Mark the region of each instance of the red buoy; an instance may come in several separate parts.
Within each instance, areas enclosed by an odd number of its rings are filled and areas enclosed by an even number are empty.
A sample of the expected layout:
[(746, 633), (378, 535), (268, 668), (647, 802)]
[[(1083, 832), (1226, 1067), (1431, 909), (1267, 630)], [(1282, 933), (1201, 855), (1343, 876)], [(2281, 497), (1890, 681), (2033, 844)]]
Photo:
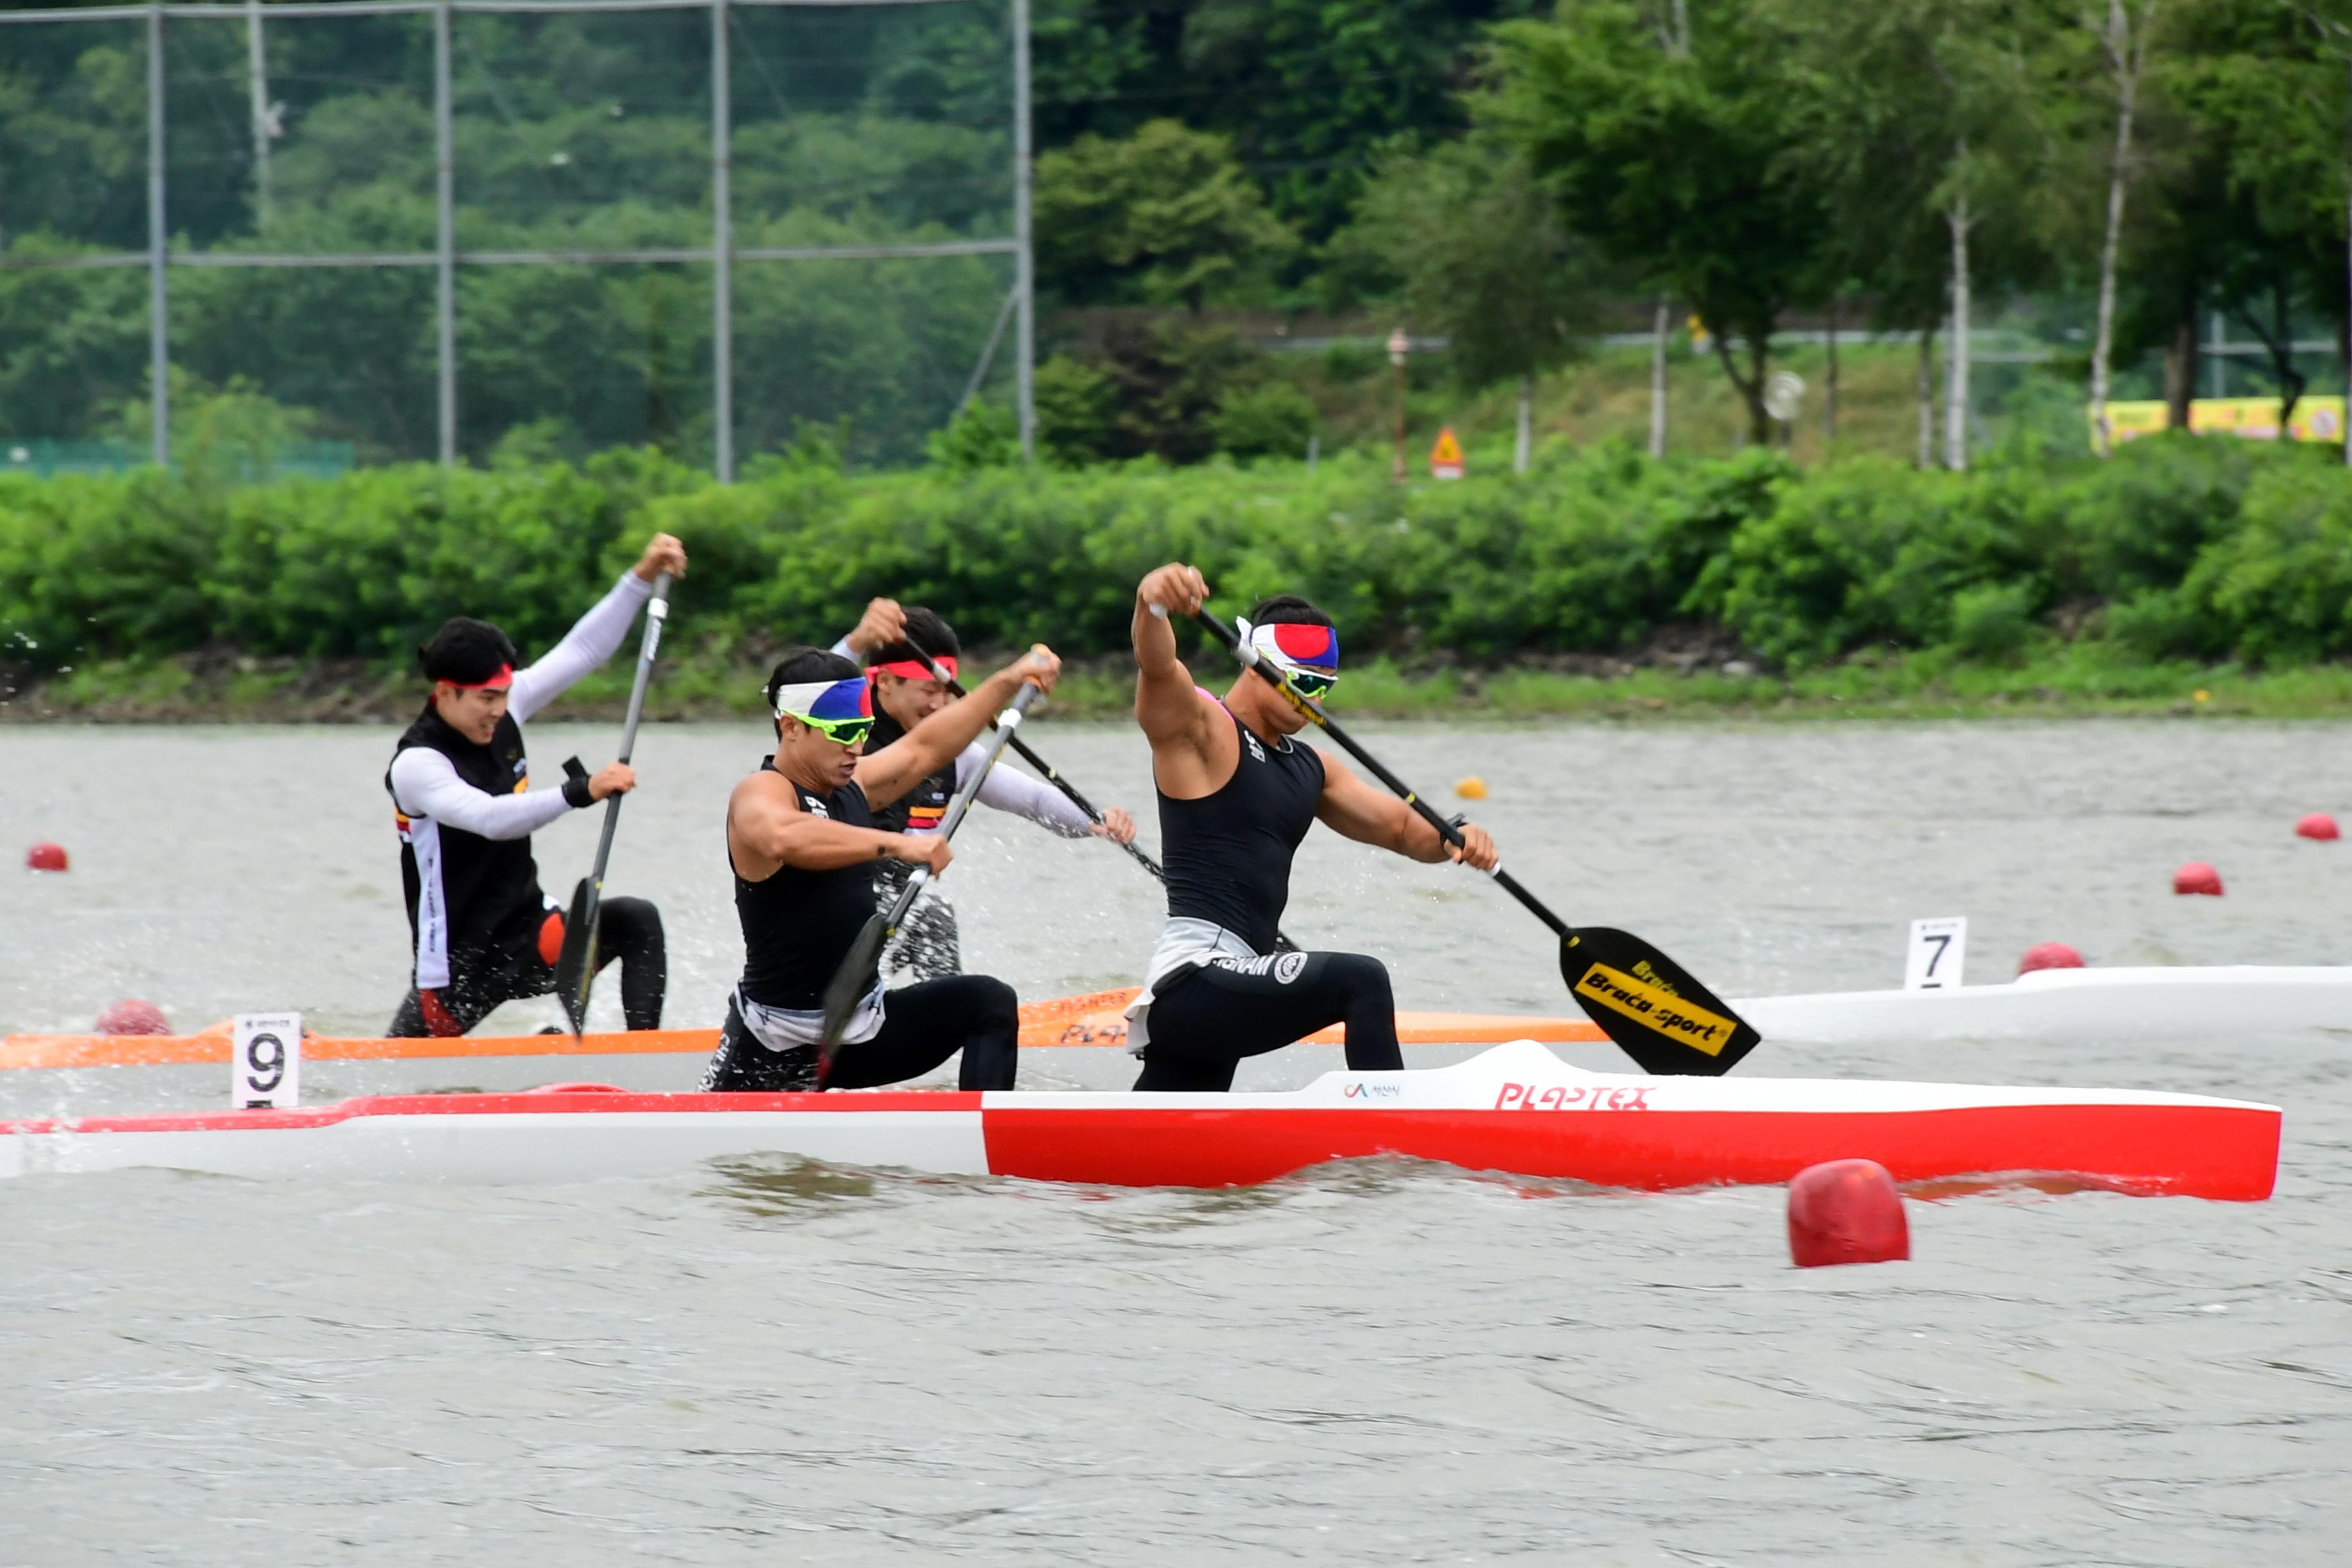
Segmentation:
[(2077, 950), (2063, 942), (2050, 942), (2037, 944), (2028, 949), (2021, 958), (2018, 973), (2021, 974), (2044, 970), (2084, 967), (2084, 961)]
[(2213, 866), (2200, 862), (2190, 862), (2180, 867), (2173, 876), (2173, 891), (2178, 895), (2223, 896), (2223, 889), (2221, 878)]
[(68, 858), (66, 848), (55, 843), (44, 842), (36, 844), (28, 850), (26, 862), (28, 868), (37, 872), (66, 872), (68, 868)]
[(2322, 813), (2312, 813), (2302, 817), (2294, 826), (2297, 836), (2315, 840), (2328, 841), (2336, 840), (2341, 837), (2337, 824), (2331, 815)]
[(1911, 1252), (1904, 1203), (1888, 1172), (1875, 1161), (1851, 1159), (1814, 1164), (1800, 1172), (1789, 1185), (1788, 1223), (1791, 1259), (1801, 1268), (1908, 1259)]
[(96, 1033), (108, 1036), (168, 1036), (173, 1032), (168, 1019), (157, 1005), (149, 1001), (133, 999), (114, 1003), (102, 1012), (96, 1023)]

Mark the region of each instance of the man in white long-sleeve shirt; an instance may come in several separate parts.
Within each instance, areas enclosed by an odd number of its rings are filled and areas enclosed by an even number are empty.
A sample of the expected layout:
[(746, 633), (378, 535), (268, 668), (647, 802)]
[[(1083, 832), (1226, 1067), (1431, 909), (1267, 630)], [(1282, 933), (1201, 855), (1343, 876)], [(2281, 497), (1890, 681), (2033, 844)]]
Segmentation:
[[(931, 676), (918, 656), (918, 648), (951, 679), (956, 678), (961, 649), (953, 629), (932, 610), (878, 597), (871, 602), (856, 627), (830, 649), (864, 666), (872, 689), (875, 727), (866, 753), (877, 753), (954, 700), (944, 683)], [(1136, 826), (1126, 810), (1108, 807), (1100, 827), (1053, 785), (1000, 762), (980, 785), (978, 803), (1028, 818), (1066, 837), (1102, 835), (1123, 844), (1133, 840)], [(913, 910), (884, 961), (888, 967), (922, 982), (961, 973), (960, 934), (953, 907), (934, 883)], [(951, 797), (985, 762), (985, 747), (976, 741), (955, 759), (875, 815), (877, 830), (919, 835), (937, 831)], [(908, 862), (886, 861), (877, 869), (877, 895), (886, 902), (897, 896), (914, 869)]]
[[(529, 836), (559, 816), (635, 787), (634, 771), (618, 762), (551, 790), (530, 791), (521, 725), (617, 650), (661, 572), (684, 576), (686, 552), (676, 537), (655, 536), (637, 563), (543, 658), (518, 671), (514, 646), (498, 627), (463, 617), (446, 622), (419, 654), (433, 690), (424, 710), (400, 739), (384, 783), (394, 801), (413, 941), (413, 987), (389, 1027), (392, 1037), (462, 1036), (503, 1001), (551, 993), (563, 934), (564, 915), (540, 888)], [(599, 963), (621, 961), (623, 1009), (631, 1030), (658, 1028), (666, 984), (666, 955), (659, 911), (646, 900), (611, 897), (601, 901)]]

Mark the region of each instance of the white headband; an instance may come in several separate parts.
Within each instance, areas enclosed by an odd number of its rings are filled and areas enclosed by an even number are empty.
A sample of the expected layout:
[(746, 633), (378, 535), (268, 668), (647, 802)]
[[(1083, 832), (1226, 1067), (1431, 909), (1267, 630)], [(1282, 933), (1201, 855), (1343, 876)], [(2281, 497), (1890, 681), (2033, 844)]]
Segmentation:
[[(864, 687), (866, 679), (862, 676), (781, 686), (775, 691), (773, 704), (776, 716), (806, 720), (816, 716), (814, 710), (818, 702), (826, 695), (844, 686)], [(864, 716), (854, 711), (850, 713), (824, 715), (829, 720)], [(862, 695), (858, 705), (864, 705)]]

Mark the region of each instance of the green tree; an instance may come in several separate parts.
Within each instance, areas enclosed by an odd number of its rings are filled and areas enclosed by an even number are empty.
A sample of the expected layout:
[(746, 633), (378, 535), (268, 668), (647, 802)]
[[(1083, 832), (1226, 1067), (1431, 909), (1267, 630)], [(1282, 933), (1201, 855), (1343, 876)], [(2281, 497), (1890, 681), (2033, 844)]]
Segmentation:
[(1495, 85), (1479, 104), (1484, 121), (1521, 148), (1555, 193), (1566, 226), (1629, 273), (1693, 305), (1712, 331), (1720, 365), (1748, 409), (1751, 439), (1769, 442), (1771, 424), (1764, 401), (1772, 333), (1784, 312), (1821, 291), (1819, 259), (1826, 217), (1824, 195), (1801, 157), (1792, 100), (1775, 38), (1753, 9), (1730, 0), (1696, 7), (1686, 54), (1661, 51), (1654, 24), (1629, 0), (1569, 0), (1554, 20), (1508, 23), (1496, 30)]
[(1396, 151), (1376, 166), (1338, 247), (1364, 255), (1397, 281), (1399, 298), (1417, 326), (1447, 334), (1453, 363), (1473, 387), (1515, 379), (1519, 392), (1514, 471), (1525, 472), (1529, 459), (1533, 378), (1571, 359), (1591, 334), (1598, 315), (1600, 280), (1591, 251), (1570, 237), (1519, 149), (1487, 135), (1445, 143), (1426, 153)]
[(1765, 10), (1788, 64), (1798, 138), (1794, 154), (1827, 203), (1828, 230), (1819, 254), (1837, 272), (1871, 279), (1884, 297), (1882, 306), (1917, 313), (1909, 325), (1926, 329), (1948, 309), (1946, 466), (1967, 467), (1972, 298), (1977, 281), (2012, 282), (2027, 275), (2039, 258), (2031, 210), (2042, 182), (2044, 136), (2028, 59), (2050, 34), (2048, 14), (2012, 0), (1884, 0), (1859, 7), (1842, 0), (1774, 0)]
[(1124, 142), (1083, 135), (1070, 148), (1041, 157), (1036, 164), (1034, 223), (1041, 268), (1073, 297), (1106, 297), (1124, 286), (1152, 304), (1181, 302), (1197, 316), (1210, 289), (1231, 285), (1258, 264), (1277, 259), (1297, 243), (1293, 230), (1267, 210), (1263, 194), (1236, 163), (1225, 138), (1195, 132), (1171, 119), (1150, 121)]

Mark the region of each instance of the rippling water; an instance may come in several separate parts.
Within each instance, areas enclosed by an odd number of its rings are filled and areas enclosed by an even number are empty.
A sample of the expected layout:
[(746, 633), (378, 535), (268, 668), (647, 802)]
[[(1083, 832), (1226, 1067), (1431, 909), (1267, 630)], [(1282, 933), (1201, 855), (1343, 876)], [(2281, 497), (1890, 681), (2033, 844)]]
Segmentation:
[[(2249, 1095), (2288, 1108), (2279, 1197), (2261, 1206), (2009, 1191), (1914, 1203), (1912, 1264), (1802, 1273), (1788, 1268), (1777, 1189), (1634, 1196), (1385, 1162), (1337, 1166), (1247, 1193), (1105, 1192), (757, 1163), (653, 1181), (500, 1192), (273, 1185), (148, 1172), (0, 1183), (0, 1563), (986, 1562), (2291, 1563), (2340, 1561), (2352, 1527), (2352, 1032), (2189, 1046), (1759, 1051), (1740, 1071), (2128, 1085)], [(1888, 729), (1389, 731), (1379, 742), (1406, 776), (1434, 785), (1479, 772), (1508, 864), (1569, 914), (1639, 929), (1730, 994), (1894, 984), (1911, 915), (1969, 914), (1977, 979), (2000, 979), (2030, 942), (2071, 940), (2097, 963), (2335, 962), (2346, 957), (2352, 848), (2292, 839), (2302, 811), (2345, 808), (2345, 728), (2095, 724)], [(189, 1027), (239, 1009), (298, 1005), (328, 1030), (380, 1027), (401, 987), (404, 926), (381, 773), (388, 731), (0, 731), (0, 850), (56, 837), (77, 857), (69, 877), (0, 879), (0, 1030), (83, 1027), (106, 1001), (144, 994)], [(1474, 879), (1324, 842), (1303, 858), (1293, 933), (1386, 956), (1407, 1005), (1561, 1010), (1540, 928)], [(971, 960), (1037, 995), (1132, 981), (1156, 920), (1151, 885), (1114, 855), (980, 816), (954, 874)], [(719, 848), (725, 788), (759, 753), (757, 731), (662, 727), (640, 746), (647, 789), (625, 810), (611, 886), (661, 900), (673, 933), (673, 1022), (714, 1023), (739, 954)], [(1125, 732), (1045, 726), (1036, 742), (1101, 800), (1146, 799), (1140, 751)], [(568, 886), (593, 848), (578, 816), (539, 841), (550, 884)], [(2168, 870), (2193, 857), (2221, 868), (2227, 899), (2171, 899)], [(541, 770), (609, 736), (535, 725)]]

